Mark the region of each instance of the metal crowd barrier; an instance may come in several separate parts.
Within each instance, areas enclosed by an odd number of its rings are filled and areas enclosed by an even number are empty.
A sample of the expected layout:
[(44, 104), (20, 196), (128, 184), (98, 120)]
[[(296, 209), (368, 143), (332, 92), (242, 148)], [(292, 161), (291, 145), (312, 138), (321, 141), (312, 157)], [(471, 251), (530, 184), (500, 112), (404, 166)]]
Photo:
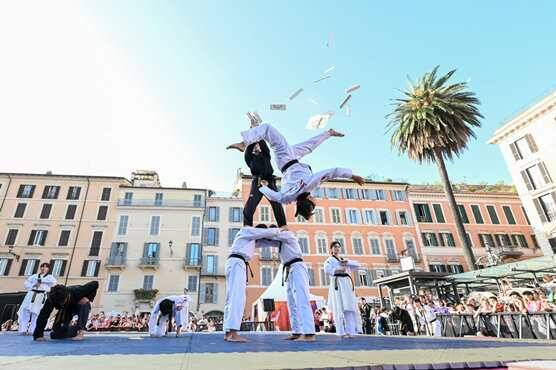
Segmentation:
[(518, 313), (507, 313), (498, 313), (480, 314), (476, 316), (472, 314), (436, 314), (442, 324), (442, 336), (449, 337), (462, 337), (468, 335), (476, 335), (480, 333), (487, 336), (502, 338), (527, 339), (556, 339), (556, 312)]

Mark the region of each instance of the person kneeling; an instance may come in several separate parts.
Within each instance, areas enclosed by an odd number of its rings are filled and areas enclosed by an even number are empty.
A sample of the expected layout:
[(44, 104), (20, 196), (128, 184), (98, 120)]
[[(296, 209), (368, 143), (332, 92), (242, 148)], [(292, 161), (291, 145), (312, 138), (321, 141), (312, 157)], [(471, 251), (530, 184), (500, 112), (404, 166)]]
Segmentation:
[[(44, 330), (49, 317), (55, 308), (57, 311), (54, 323), (50, 335), (51, 339), (62, 339), (71, 338), (74, 340), (80, 340), (84, 339), (84, 334), (91, 307), (91, 303), (95, 298), (99, 285), (97, 281), (92, 281), (84, 285), (69, 286), (57, 285), (51, 288), (46, 301), (38, 316), (36, 327), (33, 334), (34, 340), (39, 341), (44, 341)], [(72, 323), (74, 316), (77, 316), (77, 321)]]

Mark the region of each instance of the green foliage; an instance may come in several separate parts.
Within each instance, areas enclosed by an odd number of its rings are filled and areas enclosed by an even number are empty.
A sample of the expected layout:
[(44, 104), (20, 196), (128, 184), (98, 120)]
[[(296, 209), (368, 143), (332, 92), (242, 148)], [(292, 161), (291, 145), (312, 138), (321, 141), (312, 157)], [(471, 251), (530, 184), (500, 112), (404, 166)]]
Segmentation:
[(140, 288), (142, 289), (136, 289), (134, 290), (135, 298), (138, 300), (153, 300), (156, 296), (158, 294), (158, 290), (156, 289), (148, 290), (144, 289)]

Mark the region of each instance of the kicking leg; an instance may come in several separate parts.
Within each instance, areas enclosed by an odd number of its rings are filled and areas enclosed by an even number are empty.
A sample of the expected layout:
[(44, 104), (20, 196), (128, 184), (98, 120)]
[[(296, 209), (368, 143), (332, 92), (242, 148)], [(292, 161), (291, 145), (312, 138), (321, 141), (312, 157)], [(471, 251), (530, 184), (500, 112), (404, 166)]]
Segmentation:
[(297, 155), (297, 159), (301, 158), (310, 153), (327, 139), (334, 136), (337, 137), (343, 137), (344, 135), (332, 129), (328, 129), (330, 130), (325, 131), (320, 134), (313, 137), (305, 141), (292, 146), (296, 155)]

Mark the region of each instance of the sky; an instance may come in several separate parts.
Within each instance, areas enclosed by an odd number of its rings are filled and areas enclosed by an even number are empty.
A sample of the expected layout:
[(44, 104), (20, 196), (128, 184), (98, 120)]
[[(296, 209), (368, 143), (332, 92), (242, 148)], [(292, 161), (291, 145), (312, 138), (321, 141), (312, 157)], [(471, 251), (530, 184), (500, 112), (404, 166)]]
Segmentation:
[[(191, 187), (206, 187), (219, 191), (232, 191), (237, 169), (244, 166), (242, 154), (224, 150), (227, 145), (240, 140), (239, 132), (248, 127), (245, 111), (258, 110), (264, 121), (274, 124), (293, 143), (319, 133), (304, 128), (310, 116), (333, 110), (335, 114), (327, 125), (345, 133), (345, 138), (331, 138), (304, 160), (315, 169), (350, 167), (358, 174), (418, 183), (439, 181), (435, 165), (417, 165), (391, 148), (385, 127), (392, 102), (407, 85), (407, 75), (415, 79), (439, 64), (442, 72), (458, 69), (452, 81), (466, 81), (481, 101), (482, 125), (463, 156), (447, 166), (453, 182), (512, 182), (498, 147), (486, 143), (497, 127), (556, 87), (555, 1), (518, 2), (497, 1), (448, 3), (440, 1), (386, 2), (283, 1), (279, 2), (236, 1), (95, 1), (7, 2), (0, 2), (0, 172), (19, 172), (129, 176), (136, 169), (156, 169), (164, 186), (180, 186), (184, 180)], [(351, 116), (338, 109), (346, 88), (360, 83), (350, 102)], [(331, 78), (316, 84), (312, 82), (334, 65)], [(269, 111), (269, 104), (288, 103), (286, 111)], [(300, 87), (305, 90), (291, 102), (287, 97)]]

